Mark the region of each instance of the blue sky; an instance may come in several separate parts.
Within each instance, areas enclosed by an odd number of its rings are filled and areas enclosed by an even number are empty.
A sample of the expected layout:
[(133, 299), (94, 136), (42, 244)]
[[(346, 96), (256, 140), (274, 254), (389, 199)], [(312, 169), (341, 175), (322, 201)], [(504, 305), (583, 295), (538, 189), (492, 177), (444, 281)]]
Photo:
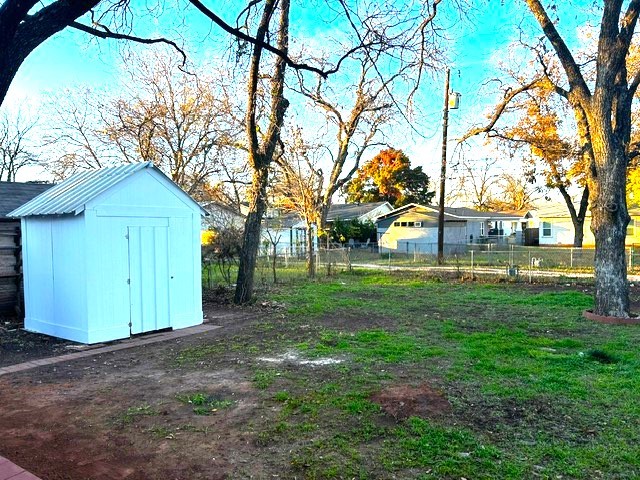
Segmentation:
[[(479, 10), (471, 13), (472, 21), (456, 22), (454, 12), (449, 12), (446, 34), (448, 38), (449, 64), (452, 70), (451, 89), (462, 93), (461, 108), (450, 115), (450, 139), (459, 136), (473, 123), (482, 122), (483, 117), (497, 98), (488, 94), (492, 89), (484, 84), (496, 75), (496, 61), (508, 54), (507, 45), (517, 37), (516, 23), (526, 20), (528, 13), (520, 6), (520, 2), (485, 0)], [(117, 51), (123, 46), (112, 40), (95, 40), (78, 31), (66, 29), (41, 46), (29, 56), (15, 78), (4, 106), (10, 110), (21, 106), (39, 116), (46, 113), (49, 108), (47, 96), (75, 86), (88, 86), (97, 90), (118, 88), (121, 58)], [(409, 129), (398, 137), (402, 139), (396, 147), (405, 149), (415, 165), (422, 165), (434, 180), (438, 175), (441, 141), (442, 102), (444, 79), (444, 72), (434, 72), (420, 88), (421, 116), (415, 119), (415, 130), (422, 132), (422, 137)], [(176, 33), (167, 35), (176, 39), (177, 32), (185, 32), (182, 22), (188, 25), (189, 38), (184, 38), (189, 53), (198, 60), (220, 51), (220, 46), (229, 44), (227, 38), (217, 27), (211, 27), (208, 21), (194, 10), (185, 12), (164, 12), (158, 18), (148, 17), (134, 25), (139, 33), (154, 36), (166, 31)], [(325, 12), (324, 20), (312, 10), (307, 10), (301, 21), (296, 24), (307, 37), (322, 42), (322, 32), (338, 27), (324, 23), (331, 15)], [(41, 173), (31, 169), (21, 179), (31, 179)], [(573, 28), (570, 24), (562, 26)]]

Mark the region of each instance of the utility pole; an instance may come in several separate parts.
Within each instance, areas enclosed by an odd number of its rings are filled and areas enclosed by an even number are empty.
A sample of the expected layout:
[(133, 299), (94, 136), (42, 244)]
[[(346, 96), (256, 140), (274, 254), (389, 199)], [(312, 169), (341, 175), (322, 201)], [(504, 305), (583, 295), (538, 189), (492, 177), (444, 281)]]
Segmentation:
[(439, 265), (444, 264), (444, 214), (445, 192), (446, 171), (447, 149), (447, 137), (448, 125), (449, 109), (457, 109), (458, 105), (459, 93), (452, 93), (454, 100), (450, 106), (450, 94), (449, 90), (450, 82), (450, 69), (446, 68), (446, 74), (444, 98), (443, 125), (442, 153), (441, 162), (440, 188), (439, 201), (438, 230), (438, 248), (437, 261)]
[(448, 119), (449, 111), (449, 95), (450, 69), (446, 68), (446, 75), (444, 97), (443, 124), (442, 150), (441, 165), (439, 200), (438, 233), (438, 248), (437, 259), (438, 265), (444, 264), (444, 214), (445, 192), (446, 168), (447, 142)]

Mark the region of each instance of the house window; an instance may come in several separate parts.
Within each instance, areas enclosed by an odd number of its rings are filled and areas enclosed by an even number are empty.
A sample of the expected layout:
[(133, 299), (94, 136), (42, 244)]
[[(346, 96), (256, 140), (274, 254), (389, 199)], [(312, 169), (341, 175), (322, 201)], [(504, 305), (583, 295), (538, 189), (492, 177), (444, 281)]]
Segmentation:
[(511, 223), (511, 233), (515, 233), (517, 230), (517, 228), (518, 222), (514, 221), (512, 222)]
[(398, 221), (396, 221), (392, 224), (395, 226), (400, 226), (400, 222)]
[(407, 222), (400, 222), (400, 226), (402, 227), (406, 227), (407, 226)]
[(484, 236), (485, 234), (485, 223), (483, 222), (482, 221), (479, 225), (480, 228), (479, 231), (480, 236)]
[(407, 226), (409, 227), (413, 227), (415, 226), (415, 222), (407, 222)]
[(422, 227), (422, 223), (421, 221), (419, 222), (415, 222), (415, 227)]
[(549, 222), (542, 222), (542, 236), (545, 237), (551, 237), (552, 234), (551, 229), (551, 223)]

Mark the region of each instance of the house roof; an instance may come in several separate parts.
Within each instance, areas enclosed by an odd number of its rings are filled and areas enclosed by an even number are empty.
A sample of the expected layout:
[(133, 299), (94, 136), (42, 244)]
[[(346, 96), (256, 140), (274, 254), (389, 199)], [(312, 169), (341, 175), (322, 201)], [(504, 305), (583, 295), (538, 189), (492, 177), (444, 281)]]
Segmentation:
[(0, 182), (0, 217), (5, 217), (13, 210), (19, 207), (45, 191), (52, 188), (52, 184), (38, 183)]
[[(456, 219), (471, 220), (509, 219), (519, 219), (524, 217), (520, 212), (485, 212), (479, 211), (466, 207), (444, 207), (445, 220), (452, 221)], [(419, 208), (428, 211), (438, 213), (440, 207), (431, 205), (423, 205), (412, 203), (401, 207), (400, 207), (379, 217), (379, 219), (382, 219), (397, 215), (410, 210)]]
[(201, 207), (211, 213), (216, 210), (220, 210), (230, 215), (236, 216), (240, 218), (246, 218), (246, 215), (236, 210), (232, 207), (218, 201), (208, 201), (202, 203)]
[[(430, 206), (426, 206), (414, 203), (411, 203), (393, 210), (385, 214), (380, 216), (377, 220), (381, 220), (392, 217), (400, 215), (408, 211), (413, 210), (421, 210), (425, 213), (438, 213), (438, 209)], [(446, 221), (459, 221), (462, 219), (459, 217), (448, 213), (445, 207), (444, 217)]]
[(330, 222), (337, 219), (346, 220), (351, 220), (356, 219), (371, 212), (376, 209), (389, 203), (385, 201), (379, 202), (362, 203), (340, 204), (332, 204), (327, 215), (327, 221)]
[[(543, 218), (570, 218), (570, 214), (566, 205), (562, 204), (552, 204), (537, 211), (537, 217), (542, 219)], [(636, 217), (640, 216), (640, 208), (629, 208), (628, 212), (631, 217)], [(588, 208), (586, 211), (585, 217), (591, 217), (591, 210)]]
[[(445, 207), (445, 213), (459, 217), (470, 219), (500, 219), (523, 218), (523, 214), (512, 212), (501, 212), (479, 211), (466, 207)], [(432, 207), (436, 209), (439, 207)]]
[(292, 228), (299, 224), (303, 221), (300, 215), (295, 212), (285, 214), (271, 218), (264, 218), (262, 222), (265, 228), (279, 229)]
[[(53, 215), (78, 214), (83, 211), (87, 203), (123, 180), (144, 169), (150, 168), (165, 176), (161, 171), (154, 166), (152, 162), (141, 162), (106, 168), (81, 172), (56, 185), (42, 193), (25, 204), (10, 212), (7, 216), (14, 217), (20, 217), (42, 215)], [(183, 192), (185, 196), (200, 208), (202, 212), (206, 214), (205, 210)]]

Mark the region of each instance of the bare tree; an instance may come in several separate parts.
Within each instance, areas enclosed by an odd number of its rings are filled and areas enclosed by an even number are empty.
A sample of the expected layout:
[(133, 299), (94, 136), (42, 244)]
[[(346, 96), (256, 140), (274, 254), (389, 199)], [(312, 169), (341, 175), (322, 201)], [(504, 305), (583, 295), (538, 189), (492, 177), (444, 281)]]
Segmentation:
[(206, 199), (210, 182), (229, 181), (228, 174), (234, 170), (232, 150), (244, 147), (240, 141), (243, 123), (236, 123), (238, 106), (234, 103), (221, 74), (213, 81), (210, 77), (183, 72), (176, 58), (158, 53), (154, 56), (142, 58), (136, 57), (127, 59), (126, 72), (135, 88), (125, 87), (120, 95), (111, 99), (104, 99), (95, 92), (86, 91), (80, 96), (71, 93), (56, 105), (58, 127), (53, 128), (49, 143), (60, 151), (60, 155), (48, 163), (48, 168), (56, 177), (63, 178), (79, 170), (97, 168), (107, 165), (126, 162), (151, 161), (188, 193), (199, 199)]
[(521, 211), (534, 208), (534, 204), (538, 197), (538, 189), (528, 182), (521, 176), (517, 176), (507, 173), (503, 173), (499, 178), (499, 195), (488, 198), (487, 203), (488, 209), (499, 211)]
[(490, 209), (490, 203), (493, 196), (495, 196), (495, 189), (499, 182), (500, 178), (497, 165), (498, 161), (496, 158), (484, 158), (479, 160), (463, 159), (456, 168), (457, 172), (457, 186), (456, 190), (458, 199), (468, 202), (476, 209), (482, 211), (486, 211)]
[(106, 106), (97, 94), (87, 89), (76, 91), (66, 90), (59, 98), (52, 99), (53, 113), (49, 121), (51, 128), (45, 138), (46, 144), (50, 150), (50, 158), (43, 163), (43, 167), (58, 181), (62, 180), (80, 171), (101, 168), (108, 165), (119, 163), (109, 143), (104, 142), (101, 133), (104, 122), (102, 115), (106, 110)]
[[(338, 101), (329, 99), (331, 89), (320, 77), (313, 89), (306, 87), (301, 78), (299, 91), (324, 112), (328, 123), (336, 129), (336, 140), (335, 151), (330, 152), (330, 167), (328, 175), (322, 181), (323, 188), (319, 193), (318, 203), (320, 211), (318, 226), (321, 232), (325, 229), (327, 217), (334, 196), (353, 176), (358, 169), (363, 155), (372, 146), (382, 144), (377, 138), (382, 126), (389, 122), (394, 104), (388, 93), (389, 86), (400, 74), (393, 75), (388, 79), (380, 81), (375, 72), (375, 63), (366, 55), (359, 63), (359, 77), (355, 85), (348, 89), (355, 91), (355, 95), (351, 100), (351, 108), (345, 109)], [(347, 162), (351, 163), (347, 170)]]
[[(316, 74), (313, 80), (308, 72), (298, 71), (298, 85), (293, 88), (304, 96), (324, 114), (328, 130), (335, 130), (336, 143), (330, 147), (329, 167), (323, 174), (323, 188), (319, 202), (320, 213), (318, 225), (321, 234), (325, 228), (327, 217), (333, 198), (353, 176), (358, 169), (363, 155), (371, 146), (383, 146), (382, 129), (392, 123), (406, 121), (406, 108), (398, 98), (403, 98), (410, 104), (425, 70), (431, 70), (439, 65), (444, 55), (439, 30), (434, 22), (441, 0), (413, 5), (397, 5), (372, 1), (358, 3), (357, 8), (347, 2), (340, 0), (338, 11), (344, 15), (355, 39), (356, 48), (347, 51), (338, 62), (342, 64), (340, 78), (328, 78)], [(332, 54), (327, 52), (318, 62), (328, 61)], [(342, 82), (342, 88), (336, 88), (336, 79)]]
[(320, 145), (310, 145), (303, 139), (301, 129), (297, 128), (294, 132), (287, 148), (283, 148), (285, 154), (278, 158), (279, 174), (278, 181), (274, 182), (274, 195), (278, 200), (279, 205), (290, 211), (296, 212), (303, 221), (306, 229), (306, 263), (308, 275), (312, 278), (315, 274), (315, 254), (314, 250), (316, 234), (320, 218), (320, 210), (322, 197), (323, 177), (319, 164)]
[(158, 55), (150, 59), (137, 57), (127, 62), (127, 71), (137, 88), (129, 91), (126, 95), (111, 102), (110, 115), (105, 118), (105, 127), (101, 132), (103, 139), (115, 147), (122, 158), (129, 162), (134, 162), (139, 160), (150, 161), (169, 174), (173, 181), (192, 196), (202, 189), (203, 185), (221, 170), (222, 159), (227, 157), (226, 150), (239, 147), (243, 123), (234, 124), (233, 119), (238, 117), (231, 111), (236, 108), (223, 85), (222, 75), (216, 75), (216, 81), (201, 75), (183, 73), (176, 59), (165, 55)]
[(0, 181), (14, 182), (18, 171), (23, 167), (37, 163), (38, 157), (33, 151), (33, 147), (30, 141), (29, 135), (37, 122), (36, 120), (26, 120), (19, 111), (15, 116), (10, 116), (5, 111), (0, 118)]
[(266, 237), (265, 246), (265, 252), (267, 259), (271, 251), (271, 266), (273, 283), (277, 285), (277, 270), (278, 246), (282, 239), (283, 222), (281, 216), (276, 216), (278, 217), (264, 219), (263, 231)]

